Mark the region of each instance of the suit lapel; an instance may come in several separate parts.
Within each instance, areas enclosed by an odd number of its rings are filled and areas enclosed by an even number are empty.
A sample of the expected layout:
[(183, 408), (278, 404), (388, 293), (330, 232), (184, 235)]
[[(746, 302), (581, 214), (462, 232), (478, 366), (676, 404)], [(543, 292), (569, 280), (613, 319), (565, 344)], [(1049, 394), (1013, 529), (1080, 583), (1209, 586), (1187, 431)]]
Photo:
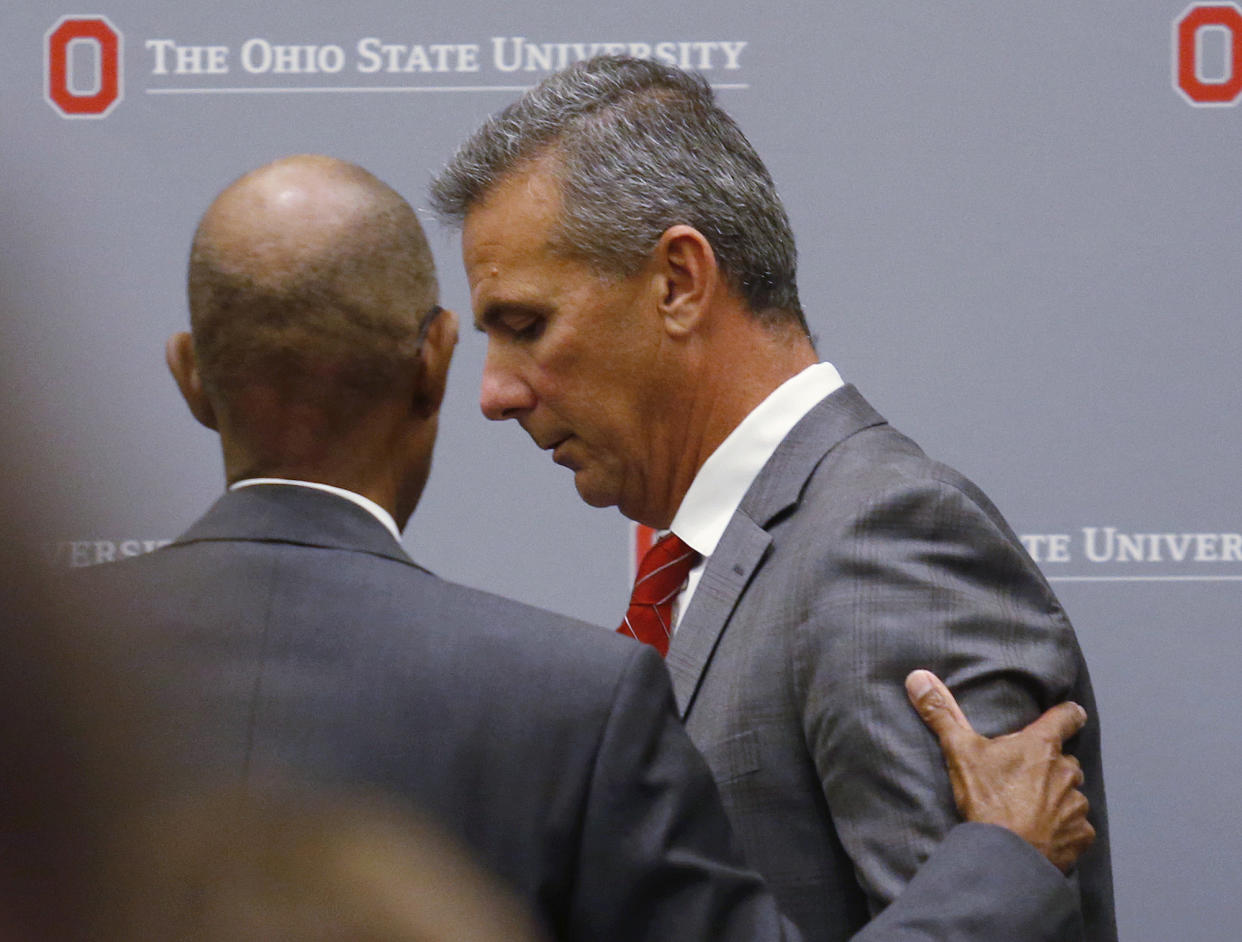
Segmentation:
[(757, 476), (728, 525), (717, 548), (707, 562), (700, 583), (676, 631), (666, 659), (673, 683), (677, 704), (683, 720), (689, 713), (715, 649), (748, 584), (765, 563), (773, 538), (768, 528), (799, 502), (804, 486), (817, 465), (837, 444), (860, 430), (886, 422), (850, 384), (825, 397), (792, 429)]
[(771, 535), (739, 511), (732, 518), (720, 543), (708, 562), (690, 604), (676, 630), (666, 658), (679, 711), (683, 719), (689, 712), (703, 675), (721, 635), (746, 586), (761, 563), (771, 543)]

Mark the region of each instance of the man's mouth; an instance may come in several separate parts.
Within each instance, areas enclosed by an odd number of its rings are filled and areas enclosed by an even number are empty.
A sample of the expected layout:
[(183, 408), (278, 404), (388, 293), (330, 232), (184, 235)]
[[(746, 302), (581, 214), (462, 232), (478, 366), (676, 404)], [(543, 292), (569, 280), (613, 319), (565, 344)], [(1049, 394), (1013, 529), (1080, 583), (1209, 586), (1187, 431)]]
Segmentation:
[(550, 444), (548, 447), (551, 453), (554, 463), (576, 470), (576, 466), (567, 454), (566, 446), (571, 440), (573, 436), (567, 436)]

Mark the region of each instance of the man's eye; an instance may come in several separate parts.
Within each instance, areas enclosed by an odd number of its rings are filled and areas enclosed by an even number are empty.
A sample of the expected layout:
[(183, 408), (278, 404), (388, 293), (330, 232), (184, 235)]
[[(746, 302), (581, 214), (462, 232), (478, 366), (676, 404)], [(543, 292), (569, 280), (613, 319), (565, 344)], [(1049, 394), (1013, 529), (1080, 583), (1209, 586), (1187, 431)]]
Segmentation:
[(521, 340), (534, 340), (543, 332), (544, 318), (533, 315), (515, 315), (502, 318), (501, 325), (513, 338)]

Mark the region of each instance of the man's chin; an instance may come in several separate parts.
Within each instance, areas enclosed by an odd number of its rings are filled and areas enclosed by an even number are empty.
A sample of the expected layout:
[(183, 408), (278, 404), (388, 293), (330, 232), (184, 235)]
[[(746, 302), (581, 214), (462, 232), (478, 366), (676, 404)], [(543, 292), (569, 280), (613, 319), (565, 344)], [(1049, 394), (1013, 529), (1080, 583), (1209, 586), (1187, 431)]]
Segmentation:
[(591, 507), (602, 508), (616, 505), (618, 501), (617, 495), (610, 489), (601, 487), (598, 481), (592, 481), (588, 472), (584, 470), (575, 470), (574, 475), (574, 483), (581, 499)]
[(600, 487), (597, 481), (592, 488), (592, 482), (579, 471), (575, 475), (575, 486), (583, 502), (594, 508), (616, 507), (624, 517), (636, 522), (659, 529), (667, 528), (670, 519), (658, 518), (657, 514), (646, 513), (644, 507), (623, 501), (622, 496), (614, 489)]

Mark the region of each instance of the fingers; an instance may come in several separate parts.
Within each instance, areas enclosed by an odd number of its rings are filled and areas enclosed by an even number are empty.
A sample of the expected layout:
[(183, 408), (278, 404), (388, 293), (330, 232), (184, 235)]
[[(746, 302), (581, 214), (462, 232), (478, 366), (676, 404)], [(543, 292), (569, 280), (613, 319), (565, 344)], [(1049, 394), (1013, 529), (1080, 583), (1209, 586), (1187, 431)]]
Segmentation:
[(911, 672), (906, 679), (907, 696), (927, 726), (937, 735), (944, 753), (955, 800), (964, 818), (1009, 828), (1032, 844), (1061, 870), (1067, 873), (1096, 837), (1088, 818), (1089, 803), (1080, 790), (1085, 777), (1077, 758), (1063, 754), (1062, 743), (1082, 729), (1088, 715), (1077, 703), (1063, 703), (1052, 708), (1020, 732), (988, 739), (976, 735), (948, 688), (933, 673), (922, 669)]
[(910, 701), (928, 727), (944, 742), (947, 737), (966, 732), (974, 732), (950, 691), (936, 675), (926, 670), (920, 669), (911, 672), (906, 679), (905, 685)]
[(1081, 787), (1085, 781), (1085, 777), (1078, 759), (1074, 756), (1066, 755), (1062, 755), (1060, 758), (1061, 763), (1068, 771), (1070, 783), (1073, 788), (1077, 789)]
[(1095, 842), (1096, 832), (1087, 818), (1089, 807), (1087, 799), (1079, 792), (1073, 790), (1062, 805), (1064, 817), (1059, 830), (1052, 838), (1051, 846), (1044, 852), (1051, 862), (1064, 872), (1068, 873), (1082, 855)]
[(1024, 730), (1045, 740), (1059, 745), (1079, 731), (1087, 721), (1086, 711), (1076, 703), (1064, 702), (1051, 708)]

